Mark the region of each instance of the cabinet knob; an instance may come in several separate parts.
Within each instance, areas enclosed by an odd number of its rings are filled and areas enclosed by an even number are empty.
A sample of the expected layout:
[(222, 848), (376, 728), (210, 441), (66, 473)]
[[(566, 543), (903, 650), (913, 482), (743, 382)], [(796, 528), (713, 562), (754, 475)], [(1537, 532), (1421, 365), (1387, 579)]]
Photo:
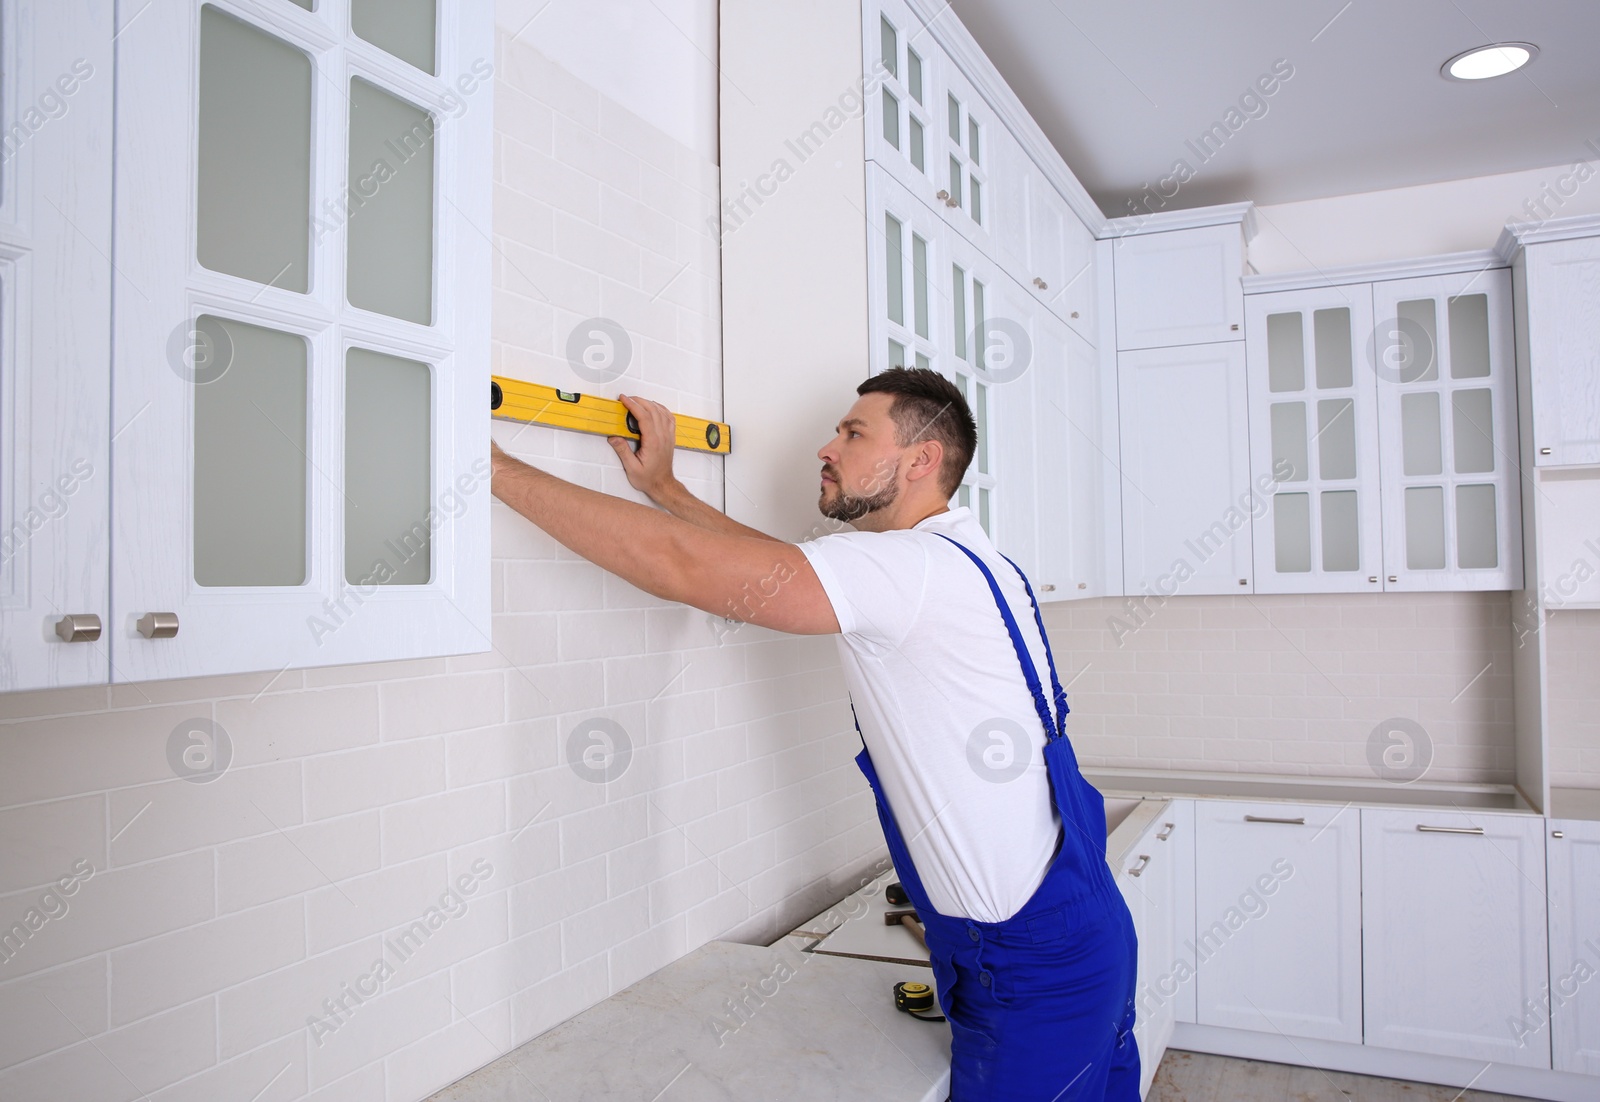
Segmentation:
[(56, 635), (63, 641), (68, 643), (97, 641), (100, 636), (102, 628), (100, 617), (95, 614), (68, 614), (59, 619), (55, 626)]
[(1046, 281), (1039, 277), (1034, 277), (1033, 283), (1039, 290), (1047, 290), (1048, 288)]
[(1551, 833), (1551, 837), (1555, 839), (1564, 839), (1564, 832), (1560, 830), (1553, 830)]
[(150, 612), (141, 617), (136, 623), (137, 630), (147, 639), (170, 638), (178, 634), (179, 624), (177, 613), (168, 612)]
[(1239, 585), (1244, 586), (1248, 585), (1248, 578), (1240, 578), (1239, 581)]
[(1397, 583), (1399, 578), (1395, 575), (1390, 575), (1387, 579), (1389, 583)]
[(1147, 855), (1140, 855), (1137, 864), (1128, 870), (1129, 877), (1140, 877), (1152, 859)]
[(1043, 592), (1053, 592), (1056, 590), (1056, 586), (1051, 583), (1045, 583), (1040, 585), (1040, 590)]
[(1079, 590), (1083, 590), (1087, 589), (1087, 582), (1080, 582), (1076, 584)]
[(1080, 315), (1078, 311), (1072, 311), (1070, 315), (1072, 319), (1078, 319)]
[(1238, 331), (1240, 327), (1238, 323), (1233, 323), (1229, 325), (1231, 331)]
[(1378, 576), (1369, 576), (1369, 583), (1377, 583), (1379, 580)]
[(1544, 456), (1548, 456), (1552, 454), (1552, 449), (1548, 447), (1543, 447), (1539, 449), (1539, 454)]
[(948, 190), (940, 189), (936, 194), (936, 199), (947, 202), (950, 197)]

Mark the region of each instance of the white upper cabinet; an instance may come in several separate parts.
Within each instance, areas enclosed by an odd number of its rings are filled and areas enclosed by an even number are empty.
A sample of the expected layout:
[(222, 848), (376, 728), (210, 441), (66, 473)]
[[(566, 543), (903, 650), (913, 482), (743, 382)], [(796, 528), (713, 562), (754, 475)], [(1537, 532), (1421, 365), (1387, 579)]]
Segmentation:
[(1267, 513), (1254, 521), (1255, 591), (1268, 593), (1381, 591), (1382, 539), (1376, 385), (1362, 348), (1372, 330), (1371, 285), (1353, 285), (1248, 296), (1246, 310), (1252, 482), (1270, 488)]
[(1537, 465), (1600, 464), (1600, 236), (1528, 244), (1526, 248), (1526, 295), (1534, 458)]
[(1544, 821), (1542, 817), (1432, 810), (1362, 810), (1363, 991), (1366, 1045), (1534, 1068), (1550, 1068), (1549, 1030), (1520, 1031), (1514, 1027), (1542, 998), (1548, 978)]
[(1521, 588), (1523, 577), (1516, 393), (1509, 270), (1495, 269), (1373, 283), (1374, 332), (1370, 361), (1377, 376), (1386, 588), (1405, 590), (1509, 590)]
[(947, 62), (939, 46), (920, 19), (900, 0), (882, 0), (862, 5), (866, 87), (875, 88), (865, 105), (866, 157), (904, 185), (915, 197), (932, 206), (935, 192), (943, 187), (943, 169), (937, 161), (942, 102), (935, 97)]
[(0, 4), (0, 73), (6, 78), (0, 116), (5, 155), (0, 160), (0, 526), (0, 691), (104, 683), (107, 676), (109, 450), (112, 61), (113, 7), (111, 0), (6, 0)]
[(1359, 1044), (1362, 1039), (1361, 915), (1361, 812), (1350, 806), (1235, 803), (1199, 800), (1196, 811), (1196, 973), (1197, 1019), (1200, 1024)]
[(987, 255), (998, 259), (993, 230), (998, 221), (1020, 216), (1015, 210), (999, 209), (990, 191), (997, 132), (1002, 128), (990, 108), (958, 68), (950, 64), (944, 68), (938, 111), (938, 156), (932, 172), (937, 188), (933, 197), (942, 204), (950, 225)]
[(118, 32), (114, 331), (112, 639), (115, 679), (140, 680), (480, 651), (489, 647), (487, 393), (493, 26), (488, 6), (457, 0), (356, 1), (304, 7), (285, 3), (173, 0), (130, 11)]
[(1125, 590), (1128, 594), (1185, 595), (1252, 592), (1251, 512), (1262, 507), (1261, 497), (1251, 487), (1245, 353), (1242, 341), (1118, 353), (1118, 376)]
[[(1595, 984), (1596, 958), (1600, 951), (1600, 822), (1551, 820), (1547, 847), (1549, 895), (1550, 979), (1549, 1025), (1555, 1070), (1600, 1076), (1600, 985)], [(1521, 1021), (1521, 1032), (1536, 1035), (1545, 1029), (1541, 1014)]]
[(1120, 236), (1112, 251), (1115, 277), (1117, 348), (1127, 350), (1244, 339), (1244, 307), (1240, 279), (1244, 270), (1242, 229), (1237, 222), (1218, 225)]

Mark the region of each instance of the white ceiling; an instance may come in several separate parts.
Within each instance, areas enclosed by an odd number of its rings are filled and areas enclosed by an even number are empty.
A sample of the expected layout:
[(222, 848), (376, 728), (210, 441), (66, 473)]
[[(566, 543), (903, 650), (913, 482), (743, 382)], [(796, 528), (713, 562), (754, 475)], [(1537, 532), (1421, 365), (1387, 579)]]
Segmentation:
[[(952, 7), (1107, 215), (1131, 213), (1125, 203), (1165, 178), (1171, 192), (1175, 163), (1182, 159), (1192, 172), (1165, 210), (1244, 200), (1277, 203), (1600, 159), (1600, 7), (1598, 0), (1279, 0), (1144, 0), (1140, 3), (1060, 0), (952, 0)], [(1447, 58), (1472, 47), (1505, 40), (1532, 42), (1541, 53), (1520, 72), (1476, 84), (1445, 80), (1438, 71)], [(1294, 73), (1206, 161), (1191, 146), (1283, 58)]]

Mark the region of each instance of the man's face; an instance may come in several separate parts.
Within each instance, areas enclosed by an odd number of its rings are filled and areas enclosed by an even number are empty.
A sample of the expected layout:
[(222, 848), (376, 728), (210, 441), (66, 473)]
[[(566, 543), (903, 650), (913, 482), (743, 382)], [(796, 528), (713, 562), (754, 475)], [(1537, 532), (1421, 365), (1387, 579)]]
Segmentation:
[(889, 394), (872, 393), (860, 396), (837, 427), (835, 437), (817, 453), (822, 462), (819, 510), (830, 519), (853, 522), (870, 513), (890, 506), (897, 497), (899, 468), (903, 449), (896, 444), (894, 423), (890, 415), (893, 399)]

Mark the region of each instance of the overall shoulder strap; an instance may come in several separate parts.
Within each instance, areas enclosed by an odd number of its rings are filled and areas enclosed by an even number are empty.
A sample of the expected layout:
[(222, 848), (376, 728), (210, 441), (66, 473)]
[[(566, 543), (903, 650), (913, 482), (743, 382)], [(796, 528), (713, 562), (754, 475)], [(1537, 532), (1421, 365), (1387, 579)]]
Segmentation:
[(1022, 581), (1033, 609), (1035, 621), (1045, 650), (1058, 720), (1061, 724), (1064, 732), (1064, 716), (1070, 712), (1063, 687), (1060, 683), (1053, 658), (1053, 650), (1050, 645), (1038, 603), (1026, 575), (1014, 561), (1002, 554), (1003, 558), (1015, 569)]
[[(941, 533), (935, 533), (963, 552), (980, 570), (988, 584), (994, 601), (1008, 631), (1026, 682), (1034, 701), (1036, 709), (1048, 737), (1053, 740), (1063, 736), (1061, 721), (1053, 717), (1035, 667), (1015, 618), (988, 566), (973, 552), (961, 543)], [(1058, 699), (1064, 699), (1064, 695), (1057, 686)], [(1055, 682), (1052, 659), (1052, 681)], [(1048, 653), (1048, 639), (1045, 644)]]

